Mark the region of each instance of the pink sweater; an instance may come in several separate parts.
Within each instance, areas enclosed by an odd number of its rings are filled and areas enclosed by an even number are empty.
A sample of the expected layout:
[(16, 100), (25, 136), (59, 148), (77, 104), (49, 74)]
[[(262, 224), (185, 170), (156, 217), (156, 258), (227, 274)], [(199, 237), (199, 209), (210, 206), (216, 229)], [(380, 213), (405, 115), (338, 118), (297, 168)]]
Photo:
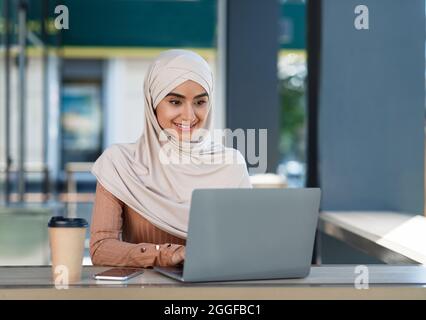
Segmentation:
[(138, 213), (124, 203), (108, 191), (99, 183), (97, 183), (95, 199), (90, 230), (91, 234), (90, 241), (90, 253), (93, 265), (112, 266), (147, 267), (151, 267), (155, 265), (164, 266), (172, 265), (171, 258), (174, 252), (184, 245), (186, 241), (170, 234), (156, 227)]

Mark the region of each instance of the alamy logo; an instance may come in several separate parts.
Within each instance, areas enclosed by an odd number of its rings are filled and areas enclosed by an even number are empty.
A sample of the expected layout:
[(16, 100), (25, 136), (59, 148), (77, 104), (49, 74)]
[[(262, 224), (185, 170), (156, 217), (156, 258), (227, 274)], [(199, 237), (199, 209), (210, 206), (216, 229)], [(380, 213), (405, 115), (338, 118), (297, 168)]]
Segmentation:
[(354, 283), (355, 288), (360, 290), (363, 289), (369, 289), (369, 270), (367, 266), (363, 265), (357, 265), (354, 271), (356, 275), (357, 274), (359, 275), (357, 276), (356, 277)]
[(354, 27), (358, 30), (369, 30), (369, 10), (367, 6), (365, 5), (358, 5), (357, 7), (356, 5), (354, 12), (356, 15), (354, 22)]
[(59, 5), (55, 7), (55, 14), (60, 14), (55, 18), (54, 22), (55, 28), (59, 30), (65, 29), (69, 29), (69, 11), (67, 6), (63, 5)]
[[(209, 140), (219, 145), (231, 145), (241, 152), (242, 156), (246, 155), (247, 164), (251, 166), (247, 170), (251, 174), (265, 173), (267, 169), (267, 129), (245, 129), (238, 128), (234, 130), (228, 129), (214, 129), (210, 131), (203, 129), (196, 129), (191, 137), (192, 142), (204, 136), (205, 140)], [(237, 153), (219, 152), (217, 157), (213, 149), (209, 153), (207, 148), (203, 148), (198, 150), (193, 150), (184, 156), (182, 153), (176, 154), (174, 145), (171, 139), (172, 136), (178, 136), (178, 131), (171, 129), (160, 130), (159, 139), (162, 145), (159, 151), (159, 157), (160, 161), (163, 165), (194, 164), (198, 165), (202, 164), (206, 165), (229, 164), (246, 164), (244, 158), (238, 157)], [(179, 147), (187, 150), (191, 150), (191, 142), (189, 141), (179, 141)], [(202, 153), (204, 157), (198, 157)]]
[(55, 267), (54, 272), (55, 276), (54, 277), (54, 282), (55, 288), (59, 290), (64, 289), (68, 289), (69, 279), (69, 271), (66, 265), (59, 265)]

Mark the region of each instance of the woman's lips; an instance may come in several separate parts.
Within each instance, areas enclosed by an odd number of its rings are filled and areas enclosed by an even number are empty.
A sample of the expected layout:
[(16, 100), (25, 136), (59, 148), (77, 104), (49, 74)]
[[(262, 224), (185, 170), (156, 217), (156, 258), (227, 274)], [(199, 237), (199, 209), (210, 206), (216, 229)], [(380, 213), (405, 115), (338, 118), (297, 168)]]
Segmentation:
[(198, 123), (195, 123), (191, 125), (187, 125), (175, 123), (174, 124), (177, 128), (178, 130), (183, 132), (187, 132), (191, 131), (191, 129)]

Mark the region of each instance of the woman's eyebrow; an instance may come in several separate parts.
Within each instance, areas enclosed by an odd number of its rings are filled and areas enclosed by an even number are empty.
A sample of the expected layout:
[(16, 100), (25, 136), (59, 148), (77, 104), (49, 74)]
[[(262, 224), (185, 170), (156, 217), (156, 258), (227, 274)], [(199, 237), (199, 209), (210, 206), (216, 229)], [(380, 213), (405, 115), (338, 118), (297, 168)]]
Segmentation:
[[(186, 97), (183, 95), (177, 93), (171, 92), (167, 94), (166, 97), (169, 96), (174, 96), (176, 97), (185, 99)], [(198, 95), (193, 98), (197, 99), (195, 98), (200, 98), (206, 96), (208, 96), (208, 93), (206, 92), (203, 93)]]
[(208, 97), (208, 93), (206, 92), (203, 93), (198, 95), (193, 98), (200, 98), (206, 96)]
[(166, 97), (169, 96), (174, 96), (185, 99), (185, 96), (177, 93), (175, 93), (171, 92), (167, 94)]

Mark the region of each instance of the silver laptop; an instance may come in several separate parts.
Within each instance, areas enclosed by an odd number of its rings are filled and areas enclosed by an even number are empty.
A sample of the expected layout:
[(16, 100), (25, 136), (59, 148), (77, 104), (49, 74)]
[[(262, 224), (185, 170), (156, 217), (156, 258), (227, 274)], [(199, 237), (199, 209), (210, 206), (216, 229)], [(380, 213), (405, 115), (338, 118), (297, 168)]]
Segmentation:
[(153, 267), (156, 271), (180, 281), (195, 282), (297, 278), (302, 278), (309, 275), (319, 211), (320, 188), (282, 189), (231, 189), (195, 189), (192, 194), (185, 261), (182, 267)]

